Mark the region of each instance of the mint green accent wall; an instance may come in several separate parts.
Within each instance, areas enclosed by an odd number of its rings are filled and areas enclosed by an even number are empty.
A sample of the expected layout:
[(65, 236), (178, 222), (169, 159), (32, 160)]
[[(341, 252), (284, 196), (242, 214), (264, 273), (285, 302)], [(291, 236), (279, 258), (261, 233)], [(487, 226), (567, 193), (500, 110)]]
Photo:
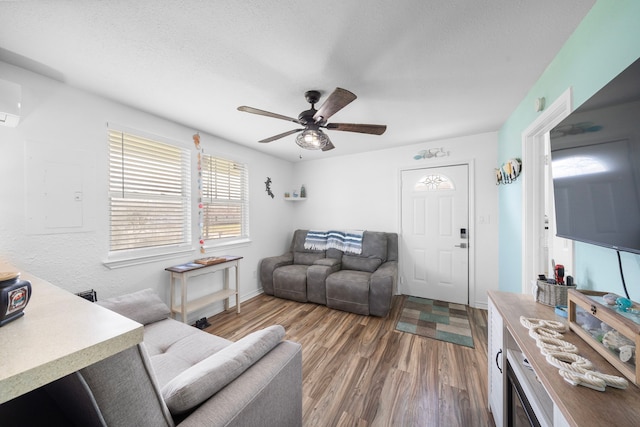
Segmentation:
[[(623, 296), (624, 292), (620, 275), (616, 251), (597, 246), (585, 244), (576, 244), (575, 259), (583, 261), (577, 263), (575, 276), (580, 279), (578, 283), (579, 288), (604, 291), (616, 293)], [(620, 252), (626, 284), (631, 299), (635, 301), (640, 301), (640, 256), (630, 253)]]
[[(498, 165), (509, 158), (521, 156), (521, 133), (537, 118), (534, 109), (534, 100), (539, 97), (546, 97), (546, 105), (551, 105), (569, 86), (573, 87), (573, 108), (575, 109), (634, 61), (640, 57), (640, 0), (598, 0), (526, 96), (504, 124), (498, 135)], [(521, 292), (521, 282), (522, 196), (521, 181), (510, 185), (501, 186), (499, 196), (500, 223), (499, 228), (499, 288), (506, 291)], [(622, 293), (622, 289), (615, 251), (577, 242), (575, 251), (576, 265), (575, 279), (581, 288), (583, 283), (593, 289)], [(631, 298), (640, 300), (640, 255), (622, 254), (625, 275)], [(526, 164), (522, 171), (526, 174)]]

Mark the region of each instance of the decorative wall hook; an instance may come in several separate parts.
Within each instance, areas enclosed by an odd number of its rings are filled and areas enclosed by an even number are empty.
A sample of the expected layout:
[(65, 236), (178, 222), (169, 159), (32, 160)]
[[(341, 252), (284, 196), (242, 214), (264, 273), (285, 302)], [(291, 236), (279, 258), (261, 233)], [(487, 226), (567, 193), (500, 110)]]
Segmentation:
[(422, 150), (415, 155), (414, 158), (416, 160), (436, 158), (442, 157), (449, 156), (450, 152), (443, 149), (445, 148), (432, 148), (427, 150)]
[(521, 160), (517, 158), (513, 158), (508, 160), (499, 168), (495, 168), (496, 185), (505, 184), (509, 184), (515, 181), (519, 175), (522, 167)]

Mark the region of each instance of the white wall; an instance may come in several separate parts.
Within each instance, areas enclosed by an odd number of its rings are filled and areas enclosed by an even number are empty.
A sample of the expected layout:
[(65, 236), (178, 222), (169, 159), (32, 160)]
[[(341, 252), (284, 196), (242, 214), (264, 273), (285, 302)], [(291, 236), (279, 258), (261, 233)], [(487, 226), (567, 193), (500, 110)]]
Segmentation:
[[(22, 118), (17, 128), (0, 127), (0, 257), (22, 270), (28, 271), (69, 291), (76, 292), (92, 288), (96, 290), (100, 299), (150, 287), (158, 291), (165, 301), (169, 301), (168, 274), (163, 268), (204, 256), (199, 253), (197, 227), (194, 226), (193, 251), (169, 259), (110, 270), (103, 264), (108, 252), (107, 133), (106, 123), (110, 122), (168, 138), (193, 150), (192, 164), (196, 178), (196, 153), (192, 138), (195, 130), (87, 93), (0, 61), (0, 78), (22, 85)], [(260, 292), (256, 271), (261, 258), (283, 252), (287, 248), (292, 234), (291, 223), (295, 209), (280, 197), (272, 198), (266, 195), (264, 182), (267, 176), (273, 178), (272, 190), (279, 195), (292, 180), (292, 164), (201, 132), (201, 144), (206, 153), (224, 156), (248, 163), (250, 184), (250, 223), (251, 243), (237, 247), (229, 247), (209, 252), (207, 256), (233, 254), (245, 256), (241, 263), (241, 301)], [(65, 230), (44, 230), (36, 224), (49, 213), (33, 207), (33, 177), (47, 161), (82, 169), (81, 173), (74, 173), (83, 189), (82, 225), (76, 233)], [(195, 278), (193, 288), (194, 296), (205, 292), (205, 280), (212, 279), (213, 286), (220, 287), (222, 273)], [(197, 224), (197, 180), (193, 179), (193, 225)], [(219, 311), (221, 305), (190, 316), (191, 320)]]
[[(192, 136), (195, 130), (76, 89), (0, 61), (0, 78), (22, 84), (22, 120), (17, 128), (0, 127), (0, 258), (72, 292), (94, 288), (101, 299), (149, 287), (154, 288), (165, 300), (169, 300), (168, 275), (163, 268), (200, 257), (195, 228), (193, 238), (193, 251), (174, 258), (110, 270), (104, 264), (108, 249), (108, 220), (106, 123), (110, 122), (169, 138), (193, 150)], [(206, 255), (238, 254), (244, 257), (241, 266), (241, 299), (246, 299), (261, 291), (256, 273), (261, 258), (285, 252), (295, 228), (354, 228), (399, 232), (399, 176), (402, 169), (439, 165), (445, 162), (474, 161), (475, 170), (475, 218), (470, 227), (475, 227), (476, 252), (474, 281), (475, 291), (471, 303), (481, 307), (486, 306), (486, 290), (497, 288), (497, 189), (493, 180), (496, 155), (496, 133), (482, 134), (367, 153), (292, 164), (211, 135), (201, 134), (201, 143), (207, 153), (217, 154), (248, 163), (250, 174), (250, 200), (251, 244), (210, 251)], [(35, 167), (31, 159), (34, 153), (55, 153), (56, 159), (84, 169), (81, 175), (84, 198), (82, 231), (45, 234), (28, 220), (43, 213), (29, 211), (31, 195), (27, 186)], [(449, 151), (452, 155), (438, 161), (412, 159), (420, 150), (439, 147)], [(286, 202), (281, 196), (302, 184), (306, 185), (308, 199), (303, 202)], [(204, 293), (207, 275), (193, 281), (193, 295)], [(190, 316), (190, 320), (220, 312), (221, 304)], [(273, 199), (267, 196), (264, 182), (267, 176), (272, 178)], [(214, 280), (214, 287), (222, 286), (219, 273)], [(197, 224), (197, 211), (194, 207), (192, 223)], [(194, 177), (196, 153), (193, 149)], [(194, 204), (197, 190), (194, 178)]]
[[(487, 306), (487, 290), (498, 288), (498, 188), (495, 184), (494, 171), (497, 154), (497, 132), (425, 143), (360, 154), (296, 163), (294, 167), (294, 186), (306, 185), (307, 201), (294, 203), (295, 215), (295, 228), (328, 229), (364, 229), (377, 231), (400, 232), (400, 170), (436, 166), (450, 163), (473, 162), (475, 174), (472, 178), (475, 188), (470, 188), (471, 193), (475, 190), (475, 205), (471, 211), (476, 213), (470, 224), (471, 238), (475, 237), (475, 274), (470, 280), (473, 293), (470, 297), (470, 304), (481, 308)], [(423, 149), (442, 148), (451, 153), (447, 158), (417, 160), (413, 157)]]

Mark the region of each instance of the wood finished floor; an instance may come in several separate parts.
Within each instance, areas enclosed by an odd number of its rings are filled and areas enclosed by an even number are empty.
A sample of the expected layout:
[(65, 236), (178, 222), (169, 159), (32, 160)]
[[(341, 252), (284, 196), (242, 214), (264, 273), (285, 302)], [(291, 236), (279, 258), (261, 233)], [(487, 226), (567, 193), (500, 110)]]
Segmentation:
[(405, 296), (394, 296), (392, 311), (387, 318), (361, 316), (310, 303), (298, 303), (262, 294), (242, 304), (239, 316), (234, 309), (209, 318), (211, 325), (206, 331), (235, 341), (254, 331), (278, 323), (286, 328), (286, 339), (301, 343), (303, 350), (303, 426), (423, 426), (444, 427), (495, 426), (487, 407), (487, 311), (469, 308), (469, 316), (474, 338), (475, 349), (443, 342), (394, 330)]

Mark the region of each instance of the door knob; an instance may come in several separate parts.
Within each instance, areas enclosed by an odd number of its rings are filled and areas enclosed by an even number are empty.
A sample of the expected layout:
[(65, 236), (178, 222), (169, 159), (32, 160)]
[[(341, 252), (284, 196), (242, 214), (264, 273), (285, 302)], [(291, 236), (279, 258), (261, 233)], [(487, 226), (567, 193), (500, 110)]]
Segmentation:
[(466, 248), (467, 248), (467, 243), (462, 243), (458, 245), (454, 245), (455, 247)]

